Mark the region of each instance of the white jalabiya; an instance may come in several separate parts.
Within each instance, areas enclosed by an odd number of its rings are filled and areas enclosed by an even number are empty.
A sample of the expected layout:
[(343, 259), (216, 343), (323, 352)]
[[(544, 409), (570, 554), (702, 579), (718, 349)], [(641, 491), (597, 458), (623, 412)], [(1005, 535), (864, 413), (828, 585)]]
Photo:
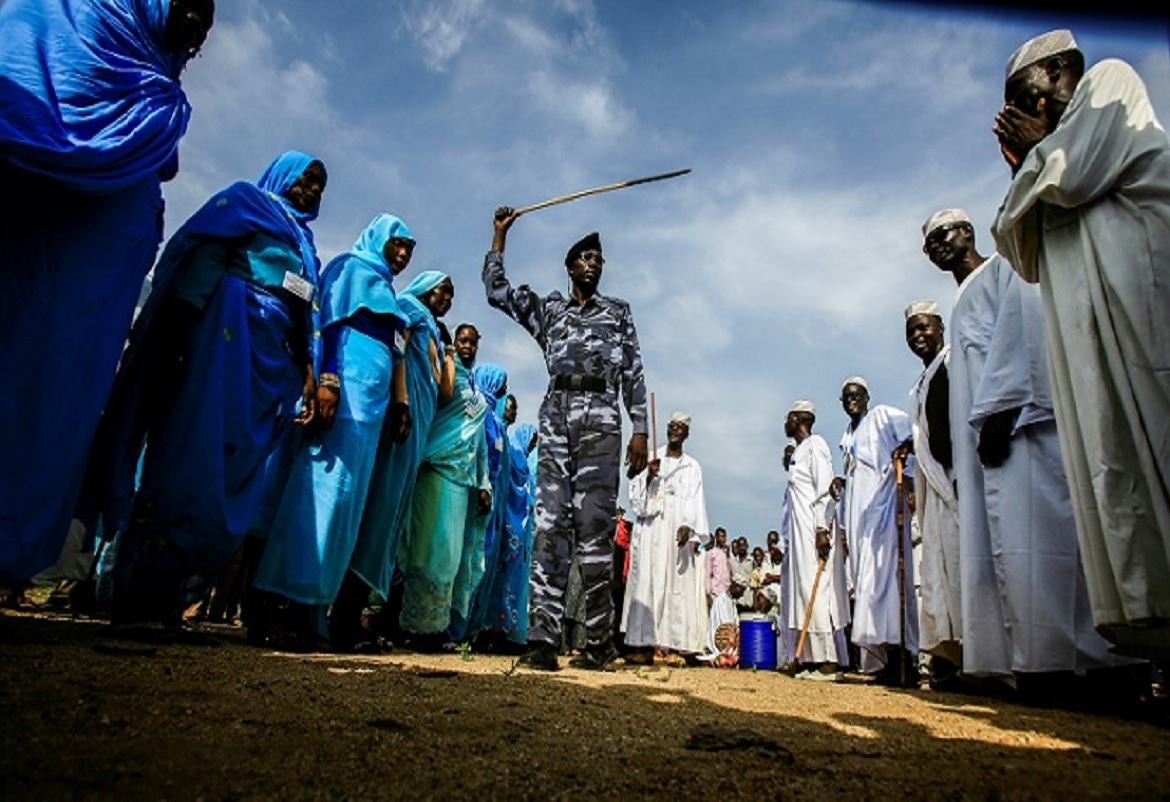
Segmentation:
[[(976, 674), (1070, 670), (1104, 664), (1106, 644), (1094, 631), (1078, 557), (1072, 509), (1052, 413), (1042, 328), (1043, 315), (1038, 290), (1022, 281), (998, 254), (987, 260), (960, 285), (951, 319), (952, 352), (949, 366), (952, 431), (961, 533), (963, 671)], [(977, 433), (990, 415), (1020, 407), (1009, 457), (1000, 468), (983, 468), (977, 453)]]
[[(660, 472), (658, 477), (648, 482), (648, 469), (631, 479), (628, 494), (635, 521), (631, 531), (630, 568), (622, 616), (622, 628), (629, 646), (653, 646), (689, 653), (703, 653), (707, 640), (708, 616), (703, 555), (697, 552), (698, 546), (710, 538), (699, 462), (688, 455), (667, 457), (664, 448), (659, 450)], [(684, 525), (690, 526), (695, 534), (681, 548), (677, 543), (677, 530)]]
[[(892, 451), (913, 435), (909, 418), (902, 410), (880, 404), (870, 409), (855, 426), (848, 426), (840, 444), (844, 456), (846, 484), (844, 520), (849, 551), (849, 567), (854, 590), (852, 641), (863, 649), (861, 670), (872, 674), (885, 666), (885, 647), (901, 645), (904, 625), (906, 649), (913, 654), (918, 648), (918, 625), (912, 573), (912, 551), (908, 524), (898, 533), (896, 479)], [(903, 576), (898, 575), (898, 539), (900, 533), (904, 551)], [(905, 617), (900, 621), (899, 580), (905, 590)]]
[(920, 376), (910, 393), (910, 414), (914, 436), (915, 456), (914, 486), (917, 506), (915, 510), (922, 544), (915, 550), (920, 553), (920, 648), (956, 662), (959, 658), (955, 642), (961, 639), (960, 535), (958, 505), (954, 490), (952, 473), (937, 461), (930, 451), (926, 404), (931, 381), (949, 362), (950, 346), (944, 346)]
[(1142, 81), (1126, 63), (1107, 59), (1086, 72), (1056, 129), (1030, 151), (1013, 180), (993, 228), (998, 247), (1025, 280), (1039, 283), (1044, 303), (1053, 396), (1064, 462), (1076, 511), (1076, 523), (1094, 618), (1100, 632), (1126, 653), (1170, 660), (1170, 628), (1140, 626), (1152, 619), (1170, 619), (1170, 221), (1170, 142), (1155, 116)]
[[(816, 531), (828, 528), (827, 512), (829, 487), (834, 475), (830, 449), (822, 437), (811, 435), (798, 445), (793, 455), (788, 475), (787, 528), (789, 543), (785, 564), (788, 576), (784, 588), (787, 595), (785, 624), (796, 643), (808, 609), (819, 562), (816, 546)], [(842, 549), (833, 547), (818, 582), (806, 639), (800, 658), (802, 662), (826, 663), (838, 661), (835, 633), (849, 624), (848, 593), (835, 581), (844, 563)]]
[[(776, 631), (777, 651), (777, 662), (779, 667), (794, 662), (796, 638), (792, 636), (791, 630), (787, 624), (791, 600), (790, 587), (791, 540), (789, 524), (789, 512), (790, 500), (786, 485), (784, 493), (782, 497), (778, 547), (784, 556), (779, 566), (780, 583), (767, 586), (779, 608), (774, 618), (774, 627)], [(766, 560), (771, 565), (770, 555)], [(791, 471), (791, 461), (788, 470)]]

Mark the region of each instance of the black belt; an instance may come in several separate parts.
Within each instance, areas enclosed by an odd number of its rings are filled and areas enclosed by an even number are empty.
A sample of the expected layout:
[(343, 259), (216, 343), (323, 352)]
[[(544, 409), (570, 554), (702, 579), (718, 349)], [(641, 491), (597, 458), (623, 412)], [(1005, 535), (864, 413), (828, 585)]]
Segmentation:
[(558, 390), (581, 391), (603, 393), (607, 391), (608, 385), (604, 378), (579, 374), (557, 375), (553, 377), (553, 387)]

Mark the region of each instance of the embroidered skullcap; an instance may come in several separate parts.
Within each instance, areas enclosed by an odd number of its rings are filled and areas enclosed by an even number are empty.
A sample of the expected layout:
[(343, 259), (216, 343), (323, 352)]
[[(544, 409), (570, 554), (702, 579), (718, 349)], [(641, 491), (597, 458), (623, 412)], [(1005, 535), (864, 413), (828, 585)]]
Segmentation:
[(680, 411), (677, 411), (672, 414), (669, 423), (680, 423), (690, 429), (692, 419), (690, 415)]
[(971, 224), (970, 216), (962, 209), (958, 208), (949, 208), (938, 211), (929, 217), (922, 227), (924, 240), (936, 229), (942, 226), (963, 223)]
[(1064, 29), (1058, 29), (1040, 35), (1029, 40), (1020, 46), (1012, 55), (1007, 62), (1005, 80), (1009, 80), (1023, 69), (1055, 55), (1079, 49), (1071, 31)]
[(581, 253), (592, 250), (601, 251), (602, 249), (600, 238), (598, 232), (592, 232), (573, 244), (566, 254), (565, 261), (566, 267), (571, 266)]
[(815, 415), (816, 410), (813, 402), (804, 399), (800, 399), (793, 402), (789, 410), (789, 413), (798, 412), (806, 412)]
[(905, 319), (908, 320), (913, 317), (920, 315), (928, 315), (941, 317), (939, 305), (933, 301), (926, 300), (913, 302), (905, 308)]
[(844, 381), (841, 388), (843, 391), (847, 385), (854, 384), (860, 386), (868, 392), (868, 383), (862, 376), (852, 376)]

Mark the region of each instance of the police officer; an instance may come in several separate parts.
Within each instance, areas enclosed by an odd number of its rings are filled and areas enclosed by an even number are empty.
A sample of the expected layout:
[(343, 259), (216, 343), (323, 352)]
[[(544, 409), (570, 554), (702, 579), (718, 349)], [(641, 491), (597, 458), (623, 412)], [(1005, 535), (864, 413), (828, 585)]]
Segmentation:
[(569, 664), (574, 667), (605, 671), (618, 658), (612, 639), (614, 610), (611, 596), (613, 539), (612, 534), (620, 478), (621, 418), (618, 403), (620, 393), (634, 430), (624, 454), (629, 476), (643, 471), (647, 461), (647, 427), (646, 394), (638, 341), (629, 305), (623, 300), (597, 293), (604, 263), (599, 235), (593, 232), (573, 245), (564, 259), (571, 285), (568, 297), (557, 291), (541, 297), (525, 285), (513, 288), (505, 274), (503, 259), (507, 233), (517, 216), (510, 206), (495, 211), (492, 248), (486, 255), (482, 276), (489, 304), (504, 311), (530, 333), (543, 350), (550, 380), (540, 411), (536, 512), (531, 581), (529, 649), (520, 661), (531, 668), (553, 671), (559, 669), (556, 644), (560, 644), (565, 590), (572, 557), (576, 551), (585, 584), (587, 649)]

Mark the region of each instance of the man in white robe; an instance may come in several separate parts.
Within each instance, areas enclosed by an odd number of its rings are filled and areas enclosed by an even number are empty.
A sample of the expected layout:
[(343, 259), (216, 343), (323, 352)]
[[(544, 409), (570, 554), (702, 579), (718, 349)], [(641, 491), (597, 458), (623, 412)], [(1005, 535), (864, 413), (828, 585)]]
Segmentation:
[(963, 669), (967, 674), (1000, 675), (1011, 681), (1024, 673), (1080, 670), (1109, 664), (1105, 642), (1094, 632), (1078, 554), (1071, 502), (1063, 469), (1050, 396), (1043, 335), (1043, 313), (1037, 288), (1022, 281), (999, 254), (985, 260), (975, 249), (974, 230), (964, 210), (948, 208), (933, 215), (924, 226), (924, 252), (938, 268), (952, 273), (959, 283), (951, 323), (950, 397), (954, 461), (960, 519), (961, 547)]
[(642, 471), (631, 480), (628, 493), (632, 512), (636, 516), (631, 538), (631, 561), (622, 620), (626, 646), (642, 648), (634, 662), (641, 661), (656, 648), (686, 656), (704, 652), (708, 623), (703, 556), (697, 549), (710, 538), (700, 464), (683, 451), (683, 444), (689, 434), (690, 416), (676, 411), (667, 426), (667, 442)]
[(1008, 63), (1004, 106), (995, 123), (1002, 150), (1014, 176), (992, 230), (999, 249), (1025, 281), (1039, 283), (1044, 304), (1053, 399), (1096, 628), (1122, 653), (1170, 660), (1170, 242), (1170, 140), (1154, 114), (1144, 83), (1127, 63), (1109, 58), (1082, 74), (1084, 59), (1068, 30), (1046, 33), (1020, 47)]
[[(788, 565), (791, 557), (790, 546), (789, 519), (790, 495), (787, 491), (787, 479), (782, 497), (780, 531), (773, 530), (768, 533), (769, 555), (767, 559), (772, 568), (765, 568), (762, 572), (766, 576), (769, 570), (779, 570), (779, 582), (764, 586), (764, 592), (769, 594), (776, 606), (773, 612), (773, 626), (776, 633), (778, 670), (786, 674), (795, 675), (798, 667), (795, 657), (795, 640), (788, 625), (790, 596), (789, 585), (791, 574)], [(797, 445), (791, 442), (785, 445), (783, 456), (783, 467), (787, 478), (790, 474), (792, 460)], [(771, 560), (777, 550), (783, 556), (777, 567)], [(776, 535), (775, 550), (772, 544), (774, 531)]]
[(916, 505), (915, 512), (922, 543), (914, 549), (919, 552), (920, 619), (919, 648), (932, 655), (932, 679), (942, 681), (961, 665), (961, 632), (960, 535), (958, 505), (953, 483), (948, 370), (950, 347), (944, 343), (944, 326), (938, 304), (932, 301), (912, 303), (905, 311), (905, 334), (908, 347), (923, 362), (924, 370), (910, 391), (910, 414), (914, 440), (904, 452), (912, 451), (915, 457), (914, 486)]
[(833, 548), (827, 510), (830, 499), (829, 489), (834, 476), (831, 452), (825, 440), (811, 431), (815, 420), (815, 407), (810, 401), (798, 400), (791, 407), (785, 420), (785, 434), (796, 442), (788, 473), (785, 529), (789, 545), (785, 557), (785, 624), (795, 649), (807, 615), (808, 627), (804, 644), (795, 659), (808, 669), (797, 677), (818, 680), (839, 680), (838, 663), (848, 663), (848, 656), (839, 654), (837, 633), (842, 632), (849, 622), (848, 592), (835, 581), (844, 568), (841, 548)]
[[(859, 375), (844, 381), (840, 399), (850, 422), (840, 442), (845, 468), (845, 525), (854, 597), (852, 639), (861, 651), (861, 671), (879, 675), (882, 682), (900, 683), (902, 671), (899, 658), (912, 665), (918, 649), (918, 626), (907, 515), (899, 533), (895, 468), (892, 455), (896, 448), (912, 436), (910, 419), (903, 411), (882, 404), (870, 409), (868, 384)], [(906, 670), (907, 682), (917, 682), (917, 668)], [(901, 542), (903, 570), (899, 577), (899, 538)]]

